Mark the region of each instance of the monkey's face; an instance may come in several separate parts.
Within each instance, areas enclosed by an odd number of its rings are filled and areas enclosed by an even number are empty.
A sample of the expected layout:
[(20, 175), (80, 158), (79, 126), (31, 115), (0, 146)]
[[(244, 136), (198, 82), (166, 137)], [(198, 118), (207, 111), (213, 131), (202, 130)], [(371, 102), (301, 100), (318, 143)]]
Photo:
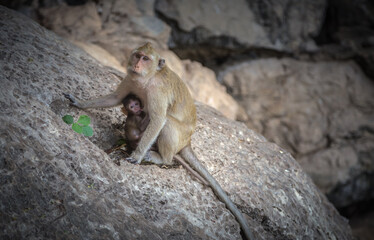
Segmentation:
[(139, 115), (142, 111), (140, 104), (141, 103), (137, 100), (130, 100), (128, 103), (127, 107), (126, 108), (129, 114), (130, 113), (131, 113), (135, 115)]
[(144, 52), (140, 51), (135, 51), (131, 56), (128, 66), (128, 71), (129, 73), (133, 73), (142, 77), (145, 77), (151, 73), (155, 71), (154, 56), (145, 54)]

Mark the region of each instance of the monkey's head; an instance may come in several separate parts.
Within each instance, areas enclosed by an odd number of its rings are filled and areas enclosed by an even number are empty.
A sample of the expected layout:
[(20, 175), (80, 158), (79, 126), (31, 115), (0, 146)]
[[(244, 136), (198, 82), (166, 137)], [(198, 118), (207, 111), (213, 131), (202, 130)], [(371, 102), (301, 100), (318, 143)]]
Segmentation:
[(123, 106), (122, 110), (125, 115), (130, 115), (128, 114), (135, 115), (139, 115), (143, 112), (142, 107), (143, 107), (139, 98), (132, 94), (129, 94), (126, 98), (122, 100)]
[(160, 57), (160, 56), (154, 49), (150, 43), (146, 43), (146, 44), (133, 51), (129, 60), (127, 68), (129, 74), (134, 74), (146, 78), (152, 77), (155, 73), (163, 68), (165, 64), (165, 60)]

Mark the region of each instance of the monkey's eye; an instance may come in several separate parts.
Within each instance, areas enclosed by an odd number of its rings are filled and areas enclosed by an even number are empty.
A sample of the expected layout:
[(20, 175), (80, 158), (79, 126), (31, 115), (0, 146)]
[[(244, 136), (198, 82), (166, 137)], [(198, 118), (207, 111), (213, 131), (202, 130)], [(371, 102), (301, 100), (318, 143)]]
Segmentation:
[(143, 58), (144, 61), (148, 61), (149, 59), (149, 57), (145, 56)]
[(139, 59), (141, 58), (141, 55), (138, 53), (134, 56)]

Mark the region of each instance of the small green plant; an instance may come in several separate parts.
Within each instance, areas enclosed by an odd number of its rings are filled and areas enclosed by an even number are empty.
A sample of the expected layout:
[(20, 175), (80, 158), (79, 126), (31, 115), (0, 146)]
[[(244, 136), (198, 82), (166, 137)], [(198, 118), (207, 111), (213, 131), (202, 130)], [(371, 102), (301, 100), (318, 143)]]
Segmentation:
[(70, 115), (64, 115), (66, 116), (62, 117), (63, 121), (68, 124), (71, 125), (72, 123), (72, 129), (76, 132), (85, 136), (89, 137), (93, 135), (93, 130), (89, 125), (91, 121), (89, 117), (86, 115), (81, 115), (76, 123), (75, 121), (74, 123), (74, 118)]

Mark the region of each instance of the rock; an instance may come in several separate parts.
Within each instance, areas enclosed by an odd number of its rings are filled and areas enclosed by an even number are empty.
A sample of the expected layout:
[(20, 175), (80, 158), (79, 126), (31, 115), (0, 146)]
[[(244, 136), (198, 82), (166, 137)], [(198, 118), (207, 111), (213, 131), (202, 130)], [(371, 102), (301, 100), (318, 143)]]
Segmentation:
[(142, 5), (138, 2), (131, 0), (122, 1), (117, 0), (115, 1), (98, 1), (98, 3), (89, 2), (84, 5), (74, 6), (58, 6), (50, 8), (45, 8), (40, 10), (43, 25), (60, 35), (69, 39), (98, 45), (110, 53), (118, 59), (121, 65), (128, 63), (126, 57), (130, 55), (131, 50), (147, 41), (152, 43), (159, 48), (165, 48), (170, 34), (170, 28), (154, 15), (145, 15), (151, 13), (149, 4)]
[[(248, 62), (230, 68), (221, 76), (228, 89), (245, 109), (249, 117), (247, 125), (255, 129), (269, 139), (289, 150), (322, 191), (329, 194), (330, 198), (336, 206), (346, 206), (356, 201), (372, 199), (372, 185), (370, 180), (362, 181), (361, 174), (374, 175), (373, 153), (374, 149), (374, 83), (364, 75), (360, 69), (353, 62), (321, 62), (317, 63), (287, 59), (266, 59)], [(353, 191), (338, 191), (345, 189), (349, 188)]]
[(326, 9), (325, 18), (319, 34), (316, 39), (316, 42), (320, 45), (322, 50), (327, 54), (332, 56), (336, 59), (340, 60), (349, 59), (354, 59), (370, 78), (374, 78), (374, 30), (372, 26), (374, 25), (374, 18), (372, 17), (374, 13), (374, 5), (373, 1), (369, 0), (354, 1), (346, 0), (342, 1), (338, 0), (329, 1)]
[[(0, 172), (0, 221), (0, 239), (229, 239), (240, 239), (239, 226), (230, 213), (209, 188), (204, 187), (181, 168), (166, 169), (151, 165), (114, 164), (114, 159), (104, 153), (103, 148), (113, 145), (115, 128), (123, 123), (123, 117), (118, 108), (89, 110), (85, 111), (70, 107), (61, 94), (67, 91), (85, 99), (111, 92), (120, 81), (108, 70), (83, 51), (27, 18), (0, 6), (0, 79), (1, 83), (0, 94)], [(314, 185), (290, 154), (247, 128), (244, 124), (229, 120), (207, 106), (198, 104), (198, 125), (192, 140), (192, 146), (201, 161), (219, 182), (245, 215), (257, 239), (353, 239), (347, 223)], [(60, 118), (68, 113), (77, 116), (84, 114), (91, 116), (94, 135), (89, 138), (76, 133)]]
[(192, 94), (193, 98), (200, 102), (204, 103), (220, 111), (226, 117), (233, 120), (237, 119), (237, 115), (239, 114), (239, 106), (237, 102), (226, 92), (226, 88), (217, 81), (216, 76), (214, 72), (208, 68), (202, 66), (200, 63), (186, 60), (182, 63), (184, 63), (185, 71), (183, 76), (182, 74), (182, 79), (184, 79), (188, 86)]
[(310, 0), (300, 1), (296, 0), (288, 1), (255, 1), (246, 1), (242, 0), (226, 1), (225, 0), (217, 1), (212, 0), (206, 1), (200, 1), (196, 0), (190, 1), (160, 0), (156, 2), (155, 8), (167, 21), (170, 20), (170, 25), (174, 21), (178, 25), (173, 28), (172, 41), (172, 47), (203, 44), (223, 48), (266, 48), (281, 51), (291, 51), (303, 49), (308, 50), (307, 46), (315, 46), (314, 41), (311, 37), (318, 35), (323, 18), (323, 10), (326, 4), (325, 0), (314, 1)]
[(357, 238), (355, 239), (364, 240), (370, 240), (374, 234), (374, 213), (372, 210), (371, 212), (363, 214), (361, 216), (353, 218), (351, 222), (352, 227), (354, 236)]
[(45, 27), (49, 29), (66, 38), (71, 38), (75, 40), (81, 41), (89, 39), (100, 31), (101, 31), (103, 26), (95, 5), (93, 2), (88, 2), (87, 4), (78, 6), (72, 6), (62, 5), (48, 8), (44, 8), (38, 9), (42, 17), (41, 24)]
[(108, 52), (104, 49), (97, 45), (84, 42), (74, 41), (75, 40), (71, 41), (77, 46), (83, 49), (84, 50), (94, 58), (104, 65), (104, 66), (111, 67), (119, 71), (126, 73), (126, 68), (122, 66), (118, 60)]

